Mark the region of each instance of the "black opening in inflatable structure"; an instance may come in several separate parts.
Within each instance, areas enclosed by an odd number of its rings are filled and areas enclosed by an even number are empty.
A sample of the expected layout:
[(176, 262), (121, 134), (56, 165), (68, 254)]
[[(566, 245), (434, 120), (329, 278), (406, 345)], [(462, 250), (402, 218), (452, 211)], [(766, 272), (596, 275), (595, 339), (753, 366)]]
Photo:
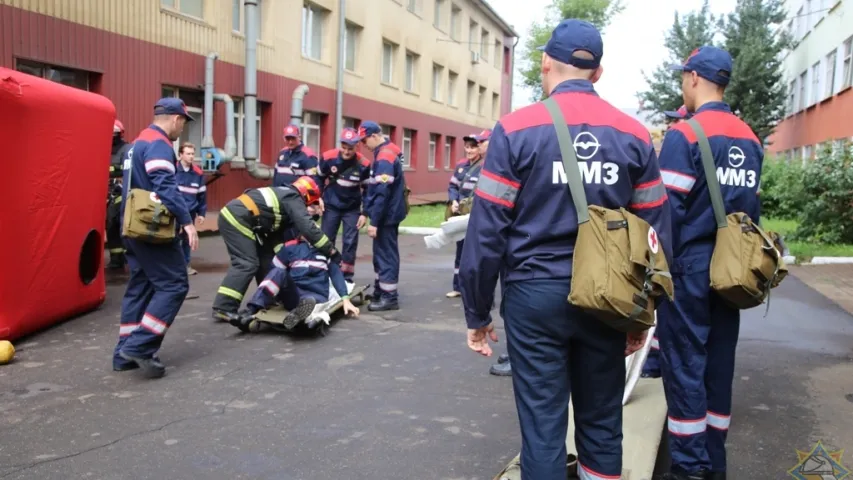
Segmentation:
[(103, 254), (100, 234), (93, 228), (86, 236), (81, 249), (79, 261), (79, 274), (81, 282), (86, 286), (95, 280), (100, 271)]

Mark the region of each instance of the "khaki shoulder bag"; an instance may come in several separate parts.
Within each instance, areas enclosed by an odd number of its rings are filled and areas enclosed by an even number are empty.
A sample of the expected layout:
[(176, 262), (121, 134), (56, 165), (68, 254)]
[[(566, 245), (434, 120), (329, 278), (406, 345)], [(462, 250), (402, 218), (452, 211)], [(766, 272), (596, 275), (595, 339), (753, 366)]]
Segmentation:
[(737, 212), (726, 215), (712, 151), (707, 137), (701, 125), (693, 118), (687, 122), (697, 136), (704, 171), (717, 226), (716, 241), (710, 265), (710, 286), (726, 303), (738, 309), (749, 309), (764, 303), (765, 299), (769, 299), (770, 290), (778, 286), (787, 275), (788, 271), (779, 248), (780, 244), (778, 234), (766, 231), (743, 212)]
[(155, 244), (164, 244), (171, 243), (177, 236), (177, 219), (166, 207), (155, 193), (147, 190), (136, 188), (131, 188), (131, 183), (133, 168), (133, 149), (131, 148), (129, 158), (131, 165), (127, 180), (128, 194), (125, 200), (122, 230), (122, 235), (127, 238)]
[(654, 325), (655, 298), (664, 294), (671, 299), (673, 295), (673, 285), (666, 258), (655, 230), (646, 221), (623, 208), (610, 209), (594, 205), (588, 206), (572, 139), (562, 112), (551, 97), (543, 102), (550, 114), (556, 130), (570, 193), (578, 216), (578, 228), (573, 257), (573, 272), (568, 302), (590, 312), (607, 325), (621, 332), (638, 332), (646, 330)]

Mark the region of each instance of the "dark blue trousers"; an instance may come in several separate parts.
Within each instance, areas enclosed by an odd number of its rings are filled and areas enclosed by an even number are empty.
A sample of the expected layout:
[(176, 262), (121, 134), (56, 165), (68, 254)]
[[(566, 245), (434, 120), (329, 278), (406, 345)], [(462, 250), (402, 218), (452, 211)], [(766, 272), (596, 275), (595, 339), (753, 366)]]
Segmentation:
[(398, 300), (398, 284), (400, 265), (400, 260), (398, 240), (398, 225), (386, 225), (377, 227), (377, 234), (373, 244), (373, 264), (376, 277), (374, 289), (382, 298), (394, 301)]
[(456, 249), (454, 263), (454, 271), (452, 283), (453, 287), (453, 291), (461, 292), (461, 287), (459, 283), (459, 270), (461, 259), (464, 242), (464, 240), (461, 240), (456, 243)]
[(506, 284), (501, 306), (507, 337), (508, 350), (513, 371), (512, 378), (522, 438), (521, 461), (521, 480), (565, 480), (567, 476), (567, 452), (565, 444), (568, 425), (568, 403), (571, 394), (574, 409), (575, 440), (578, 450), (579, 470), (583, 479), (619, 478), (622, 470), (622, 399), (626, 376), (624, 355), (626, 335), (610, 328), (567, 302), (571, 279), (540, 279)]
[(730, 423), (732, 389), (736, 347), (739, 334), (740, 312), (726, 305), (710, 288), (709, 267), (710, 257), (674, 260), (671, 270), (676, 294), (675, 301), (663, 301), (658, 309), (658, 326), (656, 330), (660, 346), (661, 371), (668, 407), (668, 430), (673, 472), (694, 473), (702, 469), (718, 472), (726, 471), (725, 443)]
[(273, 267), (269, 272), (259, 286), (247, 305), (252, 314), (269, 308), (280, 302), (285, 309), (291, 310), (297, 306), (301, 298), (308, 296), (314, 296), (319, 304), (328, 301), (328, 297), (324, 299), (317, 295), (307, 292), (302, 291), (296, 284), (285, 268)]
[(322, 217), (322, 230), (334, 246), (339, 228), (343, 223), (343, 234), (341, 254), (341, 270), (346, 280), (351, 282), (355, 272), (355, 265), (359, 236), (359, 232), (357, 228), (357, 224), (360, 213), (358, 209), (350, 210), (339, 210), (327, 206)]
[(159, 349), (166, 333), (178, 313), (189, 290), (186, 264), (179, 240), (165, 245), (157, 245), (129, 239), (124, 239), (127, 260), (130, 271), (130, 277), (122, 303), (119, 338), (114, 353), (114, 364), (123, 365), (128, 363), (117, 354), (121, 350), (132, 357), (152, 358)]

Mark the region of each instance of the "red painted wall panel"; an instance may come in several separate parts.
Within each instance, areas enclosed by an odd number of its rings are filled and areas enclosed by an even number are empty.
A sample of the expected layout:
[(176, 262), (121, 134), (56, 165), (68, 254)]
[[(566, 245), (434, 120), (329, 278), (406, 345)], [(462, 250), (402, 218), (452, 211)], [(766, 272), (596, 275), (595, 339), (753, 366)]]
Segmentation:
[[(0, 66), (14, 68), (16, 57), (93, 72), (92, 89), (112, 100), (130, 138), (148, 124), (154, 103), (160, 95), (162, 86), (167, 85), (196, 89), (204, 82), (205, 57), (0, 4)], [(344, 94), (344, 116), (371, 120), (396, 126), (395, 142), (401, 144), (403, 127), (417, 130), (417, 140), (413, 146), (413, 171), (407, 173), (407, 182), (415, 195), (445, 190), (450, 173), (444, 170), (428, 171), (429, 133), (455, 136), (461, 143), (461, 137), (480, 128), (463, 124), (351, 95)], [(260, 150), (263, 163), (271, 164), (281, 146), (281, 132), (289, 121), (292, 91), (301, 83), (292, 79), (258, 71), (258, 99), (266, 104), (263, 113)], [(243, 171), (231, 171), (226, 165), (222, 170), (227, 175), (210, 185), (209, 208), (215, 211), (245, 189), (268, 183), (251, 178)], [(321, 129), (322, 149), (334, 148), (334, 90), (310, 84), (310, 91), (304, 100), (304, 109), (327, 114)], [(243, 97), (244, 72), (242, 66), (216, 61), (215, 92)], [(224, 145), (224, 105), (217, 104), (214, 111), (214, 138), (217, 145)], [(506, 80), (502, 86), (503, 108), (509, 101), (511, 87)], [(461, 149), (457, 144), (455, 156), (461, 155)]]
[(853, 88), (849, 88), (831, 97), (826, 99), (817, 104), (786, 119), (777, 126), (774, 133), (770, 138), (771, 146), (767, 149), (774, 153), (779, 153), (790, 149), (837, 139), (848, 139), (853, 137)]

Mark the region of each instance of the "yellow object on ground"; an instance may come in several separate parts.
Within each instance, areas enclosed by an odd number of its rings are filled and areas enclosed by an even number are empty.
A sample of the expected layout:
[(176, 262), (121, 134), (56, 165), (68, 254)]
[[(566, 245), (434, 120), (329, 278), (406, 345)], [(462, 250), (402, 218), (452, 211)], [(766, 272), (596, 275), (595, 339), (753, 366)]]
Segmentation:
[(9, 341), (3, 340), (0, 343), (0, 365), (5, 365), (12, 361), (14, 356), (15, 352), (14, 346)]

